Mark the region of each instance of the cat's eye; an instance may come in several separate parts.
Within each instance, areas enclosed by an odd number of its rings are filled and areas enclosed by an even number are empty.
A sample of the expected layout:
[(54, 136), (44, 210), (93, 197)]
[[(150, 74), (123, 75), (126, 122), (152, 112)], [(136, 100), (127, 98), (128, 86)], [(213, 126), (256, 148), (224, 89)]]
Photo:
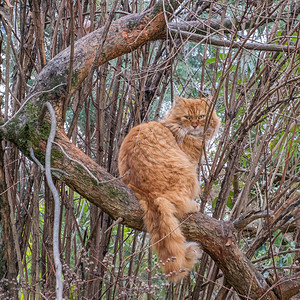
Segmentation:
[(202, 119), (206, 116), (205, 115), (202, 115), (198, 116), (198, 119)]
[(188, 116), (183, 116), (187, 119), (190, 120), (190, 117)]

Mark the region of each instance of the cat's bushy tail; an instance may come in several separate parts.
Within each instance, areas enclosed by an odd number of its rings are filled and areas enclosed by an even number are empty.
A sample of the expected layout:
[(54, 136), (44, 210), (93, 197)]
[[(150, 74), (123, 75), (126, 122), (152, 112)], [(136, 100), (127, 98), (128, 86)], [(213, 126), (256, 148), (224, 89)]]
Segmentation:
[(199, 258), (199, 249), (197, 243), (187, 243), (180, 229), (180, 225), (179, 220), (175, 217), (176, 209), (174, 205), (164, 197), (159, 197), (155, 199), (147, 200), (141, 199), (140, 203), (145, 213), (144, 222), (149, 233), (151, 243), (156, 251), (157, 251), (161, 266), (169, 281), (173, 281), (174, 282), (179, 281), (187, 275)]

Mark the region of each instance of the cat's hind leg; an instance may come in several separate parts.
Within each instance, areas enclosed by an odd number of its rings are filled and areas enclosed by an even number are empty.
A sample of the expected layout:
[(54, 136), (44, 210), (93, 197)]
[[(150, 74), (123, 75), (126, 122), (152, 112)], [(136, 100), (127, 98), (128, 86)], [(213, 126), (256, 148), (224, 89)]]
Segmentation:
[(187, 213), (189, 213), (198, 212), (200, 209), (200, 204), (195, 201), (196, 200), (191, 200), (188, 206), (188, 210)]

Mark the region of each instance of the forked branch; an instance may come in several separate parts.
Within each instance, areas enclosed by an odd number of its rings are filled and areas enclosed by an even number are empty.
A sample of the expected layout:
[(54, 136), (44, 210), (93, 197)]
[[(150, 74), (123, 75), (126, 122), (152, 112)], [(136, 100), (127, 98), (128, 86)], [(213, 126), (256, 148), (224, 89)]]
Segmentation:
[[(104, 170), (72, 143), (65, 134), (61, 122), (57, 128), (55, 142), (60, 145), (53, 144), (52, 155), (52, 166), (65, 172), (56, 172), (56, 176), (84, 197), (99, 207), (117, 221), (122, 218), (124, 224), (130, 227), (141, 230), (143, 229), (142, 212), (138, 202), (132, 190)], [(196, 213), (188, 216), (182, 224), (182, 229), (187, 239), (198, 242), (202, 247), (215, 261), (224, 274), (228, 283), (232, 285), (237, 293), (245, 298), (258, 299), (278, 299), (273, 290), (267, 283), (263, 276), (255, 270), (254, 266), (247, 260), (239, 249), (234, 236), (234, 228), (232, 224), (217, 220), (200, 213)], [(41, 130), (39, 123), (40, 115), (45, 102), (49, 101), (54, 108), (59, 122), (64, 119), (62, 115), (68, 79), (70, 49), (66, 49), (49, 62), (39, 75), (25, 103), (14, 117), (4, 125), (0, 127), (0, 137), (13, 141), (23, 153), (30, 156), (29, 149), (32, 148), (39, 157), (45, 157), (46, 149), (46, 142), (48, 138), (47, 130)], [(163, 7), (170, 10), (178, 5), (177, 1), (166, 1), (165, 6), (161, 0), (152, 8), (140, 14), (126, 16), (112, 23), (98, 61), (99, 65), (123, 54), (131, 52), (149, 41), (157, 38), (165, 29), (166, 22)], [(74, 91), (87, 76), (103, 33), (102, 28), (82, 38), (75, 44), (74, 55), (74, 64), (70, 94)], [(45, 121), (42, 125), (44, 129), (49, 129), (50, 124)], [(50, 92), (43, 93), (44, 89)]]

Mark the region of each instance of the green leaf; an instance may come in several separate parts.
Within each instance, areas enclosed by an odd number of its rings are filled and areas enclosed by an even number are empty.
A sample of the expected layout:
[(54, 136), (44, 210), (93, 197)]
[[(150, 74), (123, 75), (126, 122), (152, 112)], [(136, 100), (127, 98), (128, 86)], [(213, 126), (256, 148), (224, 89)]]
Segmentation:
[(212, 209), (215, 209), (216, 207), (216, 205), (218, 197), (214, 198), (214, 199), (212, 203)]
[(221, 60), (224, 60), (227, 56), (227, 54), (220, 53), (219, 56)]
[(232, 198), (230, 197), (228, 197), (227, 202), (227, 207), (231, 209), (232, 209), (234, 205), (233, 204)]
[(215, 57), (213, 57), (209, 59), (205, 62), (205, 65), (209, 65), (210, 64), (215, 63)]

